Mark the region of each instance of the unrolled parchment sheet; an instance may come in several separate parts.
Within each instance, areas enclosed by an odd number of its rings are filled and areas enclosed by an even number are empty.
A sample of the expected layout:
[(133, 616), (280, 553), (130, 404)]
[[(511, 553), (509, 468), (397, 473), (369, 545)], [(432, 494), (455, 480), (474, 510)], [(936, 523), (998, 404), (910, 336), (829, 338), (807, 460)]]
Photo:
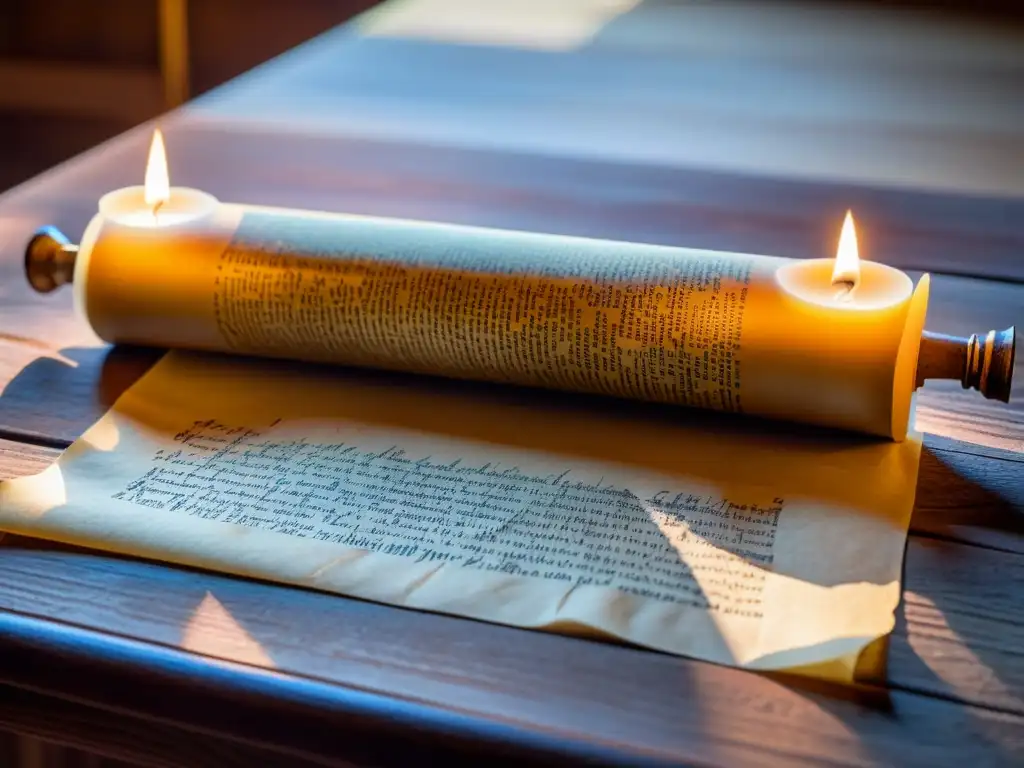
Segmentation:
[(380, 372), (324, 368), (195, 352), (170, 352), (52, 465), (39, 475), (0, 484), (0, 527), (12, 532), (330, 591), (402, 606), (551, 631), (596, 634), (678, 654), (751, 669), (786, 669), (842, 681), (878, 672), (863, 668), (864, 650), (893, 628), (906, 533), (913, 504), (920, 451), (918, 434), (901, 443), (837, 434), (796, 432), (684, 409)]

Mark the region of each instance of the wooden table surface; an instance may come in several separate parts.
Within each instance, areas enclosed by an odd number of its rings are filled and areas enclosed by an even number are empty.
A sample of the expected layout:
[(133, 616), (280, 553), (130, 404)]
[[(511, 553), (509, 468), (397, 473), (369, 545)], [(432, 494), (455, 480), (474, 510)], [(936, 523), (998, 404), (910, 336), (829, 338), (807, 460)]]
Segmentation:
[[(224, 199), (806, 257), (831, 254), (844, 210), (852, 207), (860, 220), (862, 254), (934, 278), (928, 328), (945, 332), (985, 331), (1024, 321), (1024, 35), (1019, 30), (851, 7), (634, 2), (488, 3), (416, 0), (341, 27), (160, 120), (166, 134), (173, 183), (204, 188)], [(150, 765), (411, 765), (464, 755), (502, 762), (740, 765), (791, 764), (1009, 765), (1024, 760), (1024, 378), (1018, 365), (1014, 404), (997, 404), (948, 384), (929, 385), (920, 393), (917, 425), (928, 433), (906, 557), (903, 599), (889, 647), (886, 685), (851, 689), (744, 672), (631, 648), (479, 623), (8, 537), (0, 552), (0, 726)], [(31, 295), (21, 275), (21, 250), (35, 226), (53, 222), (77, 238), (105, 190), (141, 181), (151, 126), (142, 126), (0, 197), (0, 477), (43, 469), (157, 358), (159, 351), (106, 348), (71, 312), (70, 294)]]

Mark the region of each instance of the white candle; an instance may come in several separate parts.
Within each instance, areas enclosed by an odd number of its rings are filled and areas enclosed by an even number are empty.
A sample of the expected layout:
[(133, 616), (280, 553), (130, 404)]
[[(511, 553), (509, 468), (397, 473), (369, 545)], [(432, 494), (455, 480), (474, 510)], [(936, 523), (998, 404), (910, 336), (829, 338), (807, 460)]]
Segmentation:
[(826, 316), (834, 312), (856, 312), (865, 317), (881, 312), (891, 311), (910, 300), (914, 287), (909, 277), (900, 270), (875, 262), (860, 260), (853, 215), (849, 211), (844, 222), (835, 258), (794, 261), (778, 270), (777, 279), (784, 290), (796, 298), (820, 308)]
[(171, 188), (166, 199), (158, 204), (148, 203), (145, 198), (145, 189), (142, 185), (111, 191), (99, 200), (99, 214), (108, 221), (124, 226), (143, 229), (162, 229), (196, 222), (215, 213), (219, 202), (215, 197), (199, 190), (180, 187)]
[[(786, 300), (780, 311), (790, 322), (817, 328), (831, 343), (802, 350), (808, 360), (818, 360), (817, 367), (831, 372), (827, 379), (806, 376), (799, 365), (784, 384), (795, 396), (816, 403), (818, 407), (841, 410), (850, 407), (881, 412), (880, 404), (888, 403), (893, 435), (905, 431), (910, 415), (920, 341), (924, 327), (930, 279), (926, 274), (916, 288), (906, 273), (881, 263), (860, 260), (852, 214), (846, 215), (835, 259), (795, 260), (778, 268), (775, 278)], [(810, 391), (808, 381), (818, 381), (818, 391)]]

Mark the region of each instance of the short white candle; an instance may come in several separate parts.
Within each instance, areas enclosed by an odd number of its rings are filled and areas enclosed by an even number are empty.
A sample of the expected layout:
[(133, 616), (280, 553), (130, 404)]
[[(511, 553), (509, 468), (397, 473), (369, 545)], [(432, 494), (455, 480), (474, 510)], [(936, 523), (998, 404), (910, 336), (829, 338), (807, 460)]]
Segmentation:
[(779, 269), (776, 275), (777, 280), (786, 293), (818, 308), (823, 319), (827, 319), (828, 314), (837, 311), (870, 314), (901, 308), (911, 297), (915, 286), (909, 276), (897, 269), (880, 263), (860, 260), (853, 216), (848, 211), (843, 227), (835, 259), (813, 259), (793, 262)]
[(111, 191), (100, 199), (98, 209), (101, 216), (110, 221), (123, 226), (142, 228), (158, 228), (173, 227), (195, 222), (213, 214), (218, 206), (218, 200), (213, 196), (200, 190), (183, 187), (170, 188), (167, 200), (157, 205), (147, 203), (144, 186), (134, 186)]

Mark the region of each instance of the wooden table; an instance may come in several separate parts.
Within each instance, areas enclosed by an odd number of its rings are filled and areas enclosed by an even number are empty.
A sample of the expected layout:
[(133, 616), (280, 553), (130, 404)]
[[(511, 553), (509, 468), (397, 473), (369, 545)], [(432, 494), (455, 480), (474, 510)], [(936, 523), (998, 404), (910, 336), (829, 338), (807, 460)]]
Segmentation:
[[(599, 14), (579, 0), (543, 14), (523, 0), (520, 13), (489, 16), (464, 2), (455, 18), (415, 3), (341, 27), (163, 119), (174, 183), (204, 188), (224, 199), (800, 256), (831, 254), (843, 211), (852, 206), (861, 221), (864, 253), (935, 279), (928, 327), (945, 333), (982, 331), (1024, 320), (1024, 36), (1017, 32), (873, 10), (608, 2)], [(1008, 765), (1024, 757), (1024, 380), (1018, 369), (1015, 404), (1003, 407), (951, 386), (929, 385), (920, 393), (918, 426), (928, 432), (906, 561), (904, 590), (884, 688), (846, 689), (739, 671), (629, 648), (433, 615), (9, 537), (0, 552), (0, 724), (10, 730), (150, 765), (409, 765), (467, 756), (477, 760), (580, 763)], [(0, 473), (8, 477), (42, 469), (156, 359), (159, 352), (104, 348), (71, 313), (69, 293), (35, 297), (21, 278), (21, 250), (35, 226), (53, 222), (77, 237), (104, 191), (141, 180), (151, 126), (140, 127), (0, 197)]]

